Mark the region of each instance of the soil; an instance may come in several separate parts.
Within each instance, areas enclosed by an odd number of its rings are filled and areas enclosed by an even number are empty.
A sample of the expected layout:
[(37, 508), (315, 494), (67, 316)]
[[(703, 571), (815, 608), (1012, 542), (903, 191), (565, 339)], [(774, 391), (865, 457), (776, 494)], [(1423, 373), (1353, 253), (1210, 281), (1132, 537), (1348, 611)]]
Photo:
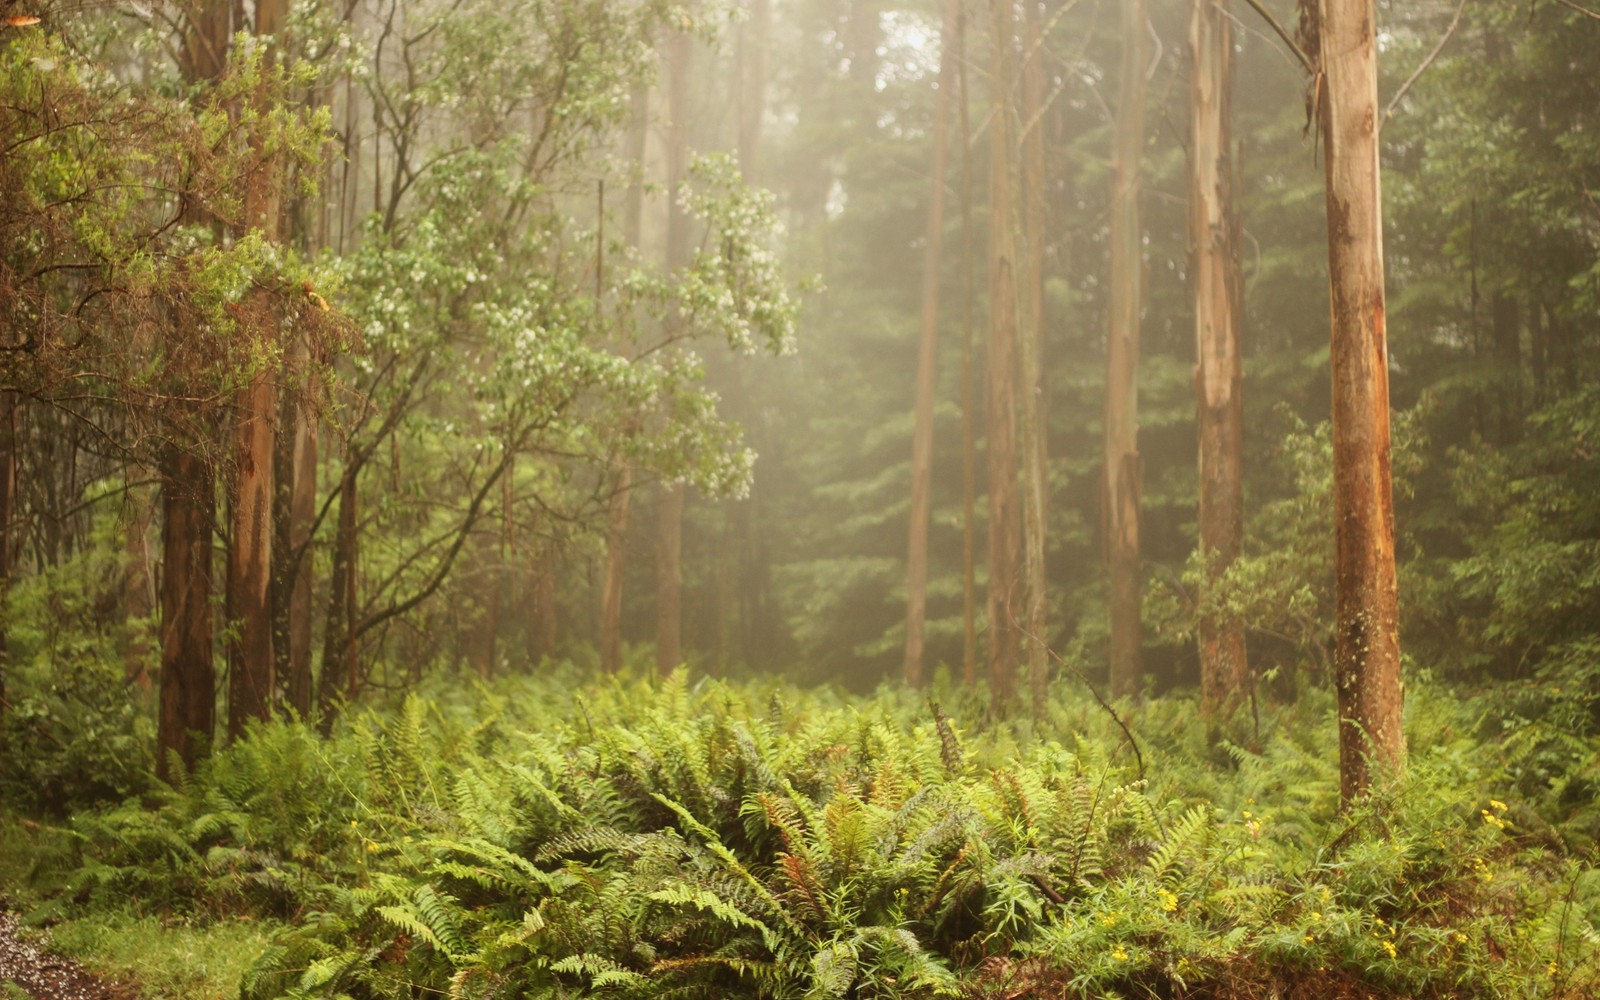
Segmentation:
[(52, 954), (37, 944), (18, 938), (16, 914), (0, 911), (0, 996), (8, 985), (14, 984), (36, 1000), (138, 1000), (139, 992), (128, 984), (110, 981), (89, 973), (74, 961)]

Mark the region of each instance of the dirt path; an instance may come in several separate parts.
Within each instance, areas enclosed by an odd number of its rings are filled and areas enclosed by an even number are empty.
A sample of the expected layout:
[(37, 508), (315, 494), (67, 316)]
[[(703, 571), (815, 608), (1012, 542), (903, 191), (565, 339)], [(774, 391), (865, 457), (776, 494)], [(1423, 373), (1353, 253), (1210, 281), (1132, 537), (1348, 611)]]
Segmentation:
[(75, 962), (50, 953), (18, 938), (16, 917), (13, 913), (0, 911), (0, 996), (8, 984), (15, 984), (36, 1000), (137, 1000), (138, 992), (128, 985), (104, 980), (87, 972)]

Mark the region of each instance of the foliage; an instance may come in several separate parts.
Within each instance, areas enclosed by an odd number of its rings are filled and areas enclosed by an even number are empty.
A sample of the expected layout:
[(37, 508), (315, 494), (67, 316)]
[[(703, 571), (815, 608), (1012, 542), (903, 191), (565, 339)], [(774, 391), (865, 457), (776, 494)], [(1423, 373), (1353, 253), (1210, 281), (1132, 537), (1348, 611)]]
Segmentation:
[(1317, 748), (1333, 739), (1331, 698), (1263, 713), (1261, 734), (1212, 752), (1187, 700), (1154, 701), (1133, 721), (1148, 767), (1140, 777), (1119, 733), (1084, 699), (1059, 694), (1046, 724), (965, 730), (899, 691), (853, 701), (773, 686), (691, 682), (681, 671), (662, 681), (571, 687), (569, 677), (508, 681), (472, 694), (411, 695), (391, 713), (363, 713), (327, 742), (293, 722), (261, 727), (175, 788), (154, 812), (132, 804), (77, 820), (83, 863), (71, 886), (96, 907), (131, 898), (154, 911), (277, 915), (290, 921), (244, 978), (245, 996), (383, 996), (418, 987), (458, 996), (876, 996), (1000, 995), (1129, 996), (1195, 991), (1239, 995), (1321, 980), (1374, 994), (1578, 996), (1600, 985), (1600, 883), (1519, 787), (1516, 739), (1478, 739), (1485, 703), (1422, 684), (1410, 693), (1413, 764), (1401, 786), (1358, 812), (1340, 815), (1334, 762)]

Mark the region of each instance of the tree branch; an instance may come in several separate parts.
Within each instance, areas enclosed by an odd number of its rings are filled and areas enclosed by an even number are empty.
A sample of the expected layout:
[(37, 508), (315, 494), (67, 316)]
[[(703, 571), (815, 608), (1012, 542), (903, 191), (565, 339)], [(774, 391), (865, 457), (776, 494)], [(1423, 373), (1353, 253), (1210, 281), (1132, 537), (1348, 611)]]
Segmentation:
[(1466, 0), (1460, 0), (1455, 14), (1446, 31), (1432, 50), (1417, 68), (1398, 90), (1385, 109), (1379, 124), (1380, 132), (1408, 91), (1436, 59), (1455, 32), (1460, 23), (1464, 10)]
[(1302, 66), (1308, 74), (1315, 75), (1317, 71), (1314, 62), (1299, 46), (1283, 26), (1275, 17), (1259, 0), (1244, 0), (1248, 5), (1269, 24), (1277, 35), (1290, 49), (1296, 56)]

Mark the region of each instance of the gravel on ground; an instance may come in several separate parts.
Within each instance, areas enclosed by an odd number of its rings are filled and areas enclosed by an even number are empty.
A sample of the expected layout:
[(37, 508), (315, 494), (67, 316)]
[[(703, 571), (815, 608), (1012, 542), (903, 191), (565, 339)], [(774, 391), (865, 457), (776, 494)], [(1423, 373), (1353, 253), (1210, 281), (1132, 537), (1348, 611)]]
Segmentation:
[(18, 938), (16, 914), (0, 911), (0, 992), (8, 984), (14, 984), (36, 1000), (138, 1000), (138, 991), (127, 984), (109, 981), (88, 972), (75, 962), (51, 953), (38, 945)]

